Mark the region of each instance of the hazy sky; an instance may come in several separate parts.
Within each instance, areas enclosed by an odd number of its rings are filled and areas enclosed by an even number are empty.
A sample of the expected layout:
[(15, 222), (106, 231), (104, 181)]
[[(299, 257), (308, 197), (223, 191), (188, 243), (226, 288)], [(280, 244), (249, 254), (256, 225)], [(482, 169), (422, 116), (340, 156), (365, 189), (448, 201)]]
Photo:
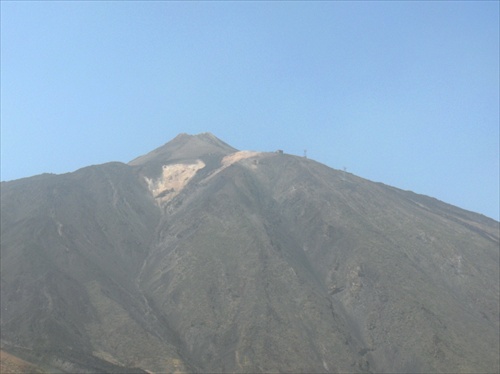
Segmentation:
[(305, 148), (310, 158), (368, 179), (431, 196), (499, 220), (499, 1), (435, 2), (339, 2), (117, 2), (49, 2), (1, 1), (1, 180), (10, 180), (46, 172), (65, 173), (84, 166), (112, 161), (128, 161), (165, 143), (181, 132), (194, 134), (208, 131), (237, 148), (267, 151), (278, 149), (301, 156)]

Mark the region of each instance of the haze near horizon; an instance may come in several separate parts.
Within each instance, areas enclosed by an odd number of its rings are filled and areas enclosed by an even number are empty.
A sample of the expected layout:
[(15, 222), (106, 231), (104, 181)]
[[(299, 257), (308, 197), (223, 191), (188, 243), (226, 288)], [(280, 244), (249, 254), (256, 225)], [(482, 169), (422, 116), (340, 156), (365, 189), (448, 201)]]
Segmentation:
[(127, 162), (164, 144), (182, 132), (193, 133), (210, 132), (235, 148), (263, 151), (282, 149), (286, 152), (309, 157), (337, 169), (343, 169), (362, 177), (430, 196), (499, 220), (499, 2), (207, 2), (1, 2), (1, 181), (6, 181), (48, 172), (66, 173), (88, 165), (114, 161)]

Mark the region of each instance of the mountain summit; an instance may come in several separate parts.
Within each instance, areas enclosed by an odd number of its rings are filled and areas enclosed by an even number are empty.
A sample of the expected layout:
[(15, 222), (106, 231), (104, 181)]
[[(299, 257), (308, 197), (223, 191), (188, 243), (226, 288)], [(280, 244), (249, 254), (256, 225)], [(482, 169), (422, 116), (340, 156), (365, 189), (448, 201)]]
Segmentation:
[(133, 166), (144, 165), (150, 163), (164, 163), (173, 160), (183, 160), (204, 157), (211, 155), (226, 155), (237, 150), (225, 143), (210, 133), (204, 133), (196, 135), (191, 135), (182, 133), (169, 142), (147, 154), (133, 160), (128, 164)]
[(238, 151), (209, 133), (195, 135), (182, 134), (161, 147), (126, 164), (112, 163), (88, 167), (63, 175), (42, 175), (1, 184), (1, 344), (6, 354), (38, 367), (40, 371), (141, 373), (190, 372), (451, 372), (474, 373), (499, 371), (499, 222), (431, 198), (380, 184), (326, 166), (309, 159), (275, 152)]

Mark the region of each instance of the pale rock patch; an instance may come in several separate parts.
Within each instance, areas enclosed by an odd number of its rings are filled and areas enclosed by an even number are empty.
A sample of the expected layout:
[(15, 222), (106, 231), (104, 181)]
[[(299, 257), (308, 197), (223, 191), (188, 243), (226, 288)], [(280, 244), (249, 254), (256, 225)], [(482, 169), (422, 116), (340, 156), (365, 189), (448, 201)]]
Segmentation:
[(158, 179), (154, 180), (151, 178), (144, 177), (151, 192), (159, 205), (160, 205), (169, 201), (179, 194), (182, 190), (195, 175), (197, 171), (205, 167), (205, 163), (200, 160), (196, 160), (196, 162), (191, 164), (181, 164), (163, 165), (162, 175)]
[(244, 151), (240, 151), (230, 154), (226, 156), (222, 159), (222, 166), (225, 167), (229, 166), (232, 164), (241, 160), (259, 155), (262, 152), (258, 152), (245, 150)]
[[(262, 154), (262, 152), (243, 150), (245, 151), (238, 151), (230, 154), (224, 157), (221, 161), (221, 166), (210, 174), (207, 178), (204, 179), (204, 182), (206, 182), (225, 169), (233, 164), (242, 160), (250, 158)], [(253, 169), (257, 168), (254, 163), (251, 167)]]

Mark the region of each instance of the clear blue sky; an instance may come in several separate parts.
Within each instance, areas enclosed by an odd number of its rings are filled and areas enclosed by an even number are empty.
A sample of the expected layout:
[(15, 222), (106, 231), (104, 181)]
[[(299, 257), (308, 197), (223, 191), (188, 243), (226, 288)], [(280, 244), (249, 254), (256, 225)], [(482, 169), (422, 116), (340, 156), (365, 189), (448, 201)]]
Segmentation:
[(128, 161), (167, 142), (181, 132), (194, 134), (209, 131), (236, 148), (269, 151), (279, 148), (300, 156), (306, 148), (310, 158), (368, 179), (420, 193), (499, 219), (499, 1), (433, 2), (339, 2), (101, 2), (25, 2), (1, 1), (1, 180), (10, 180), (46, 172), (65, 173), (84, 166), (112, 161)]

